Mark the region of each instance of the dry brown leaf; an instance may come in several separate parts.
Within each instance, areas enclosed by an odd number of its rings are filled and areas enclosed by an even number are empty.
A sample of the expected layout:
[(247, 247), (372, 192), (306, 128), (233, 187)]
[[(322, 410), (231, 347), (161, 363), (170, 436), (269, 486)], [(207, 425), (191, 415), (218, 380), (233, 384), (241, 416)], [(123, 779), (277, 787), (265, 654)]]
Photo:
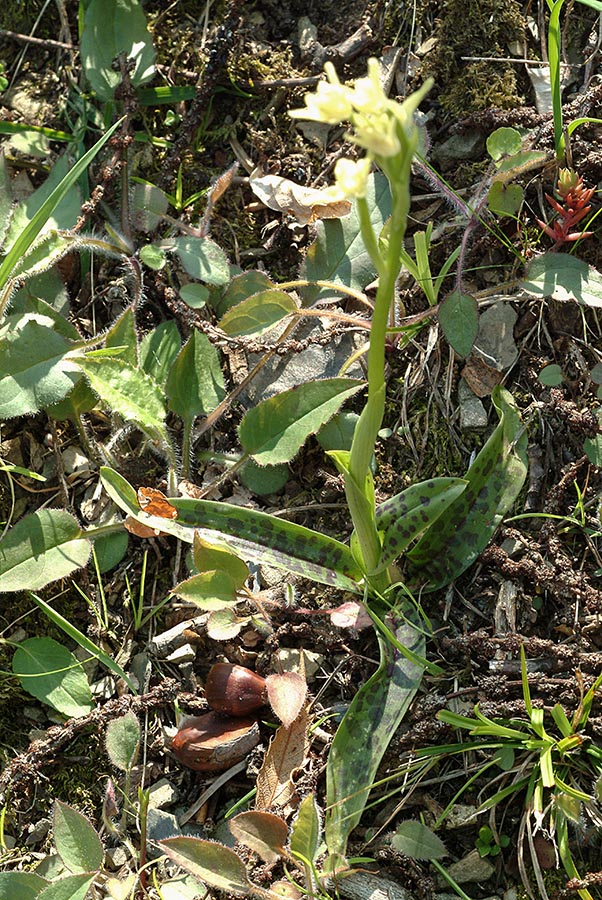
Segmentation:
[(293, 775), (303, 765), (309, 746), (308, 730), (309, 718), (306, 707), (288, 729), (283, 725), (279, 727), (270, 743), (256, 781), (256, 809), (266, 810), (273, 806), (283, 807), (291, 800), (295, 791)]
[(161, 533), (159, 529), (153, 528), (138, 521), (128, 514), (125, 519), (123, 524), (127, 531), (140, 538), (147, 538), (156, 537)]
[(286, 728), (290, 727), (299, 714), (305, 702), (307, 691), (307, 685), (303, 676), (296, 672), (285, 672), (281, 674), (269, 675), (266, 679), (268, 698), (271, 708)]
[(502, 381), (503, 373), (489, 365), (479, 356), (475, 354), (471, 354), (467, 359), (461, 374), (472, 391), (476, 396), (481, 398), (490, 395), (494, 387)]
[(269, 208), (293, 216), (299, 224), (305, 225), (320, 219), (340, 218), (349, 214), (351, 210), (351, 202), (341, 198), (337, 198), (332, 188), (317, 189), (303, 186), (282, 177), (273, 175), (263, 175), (260, 170), (254, 170), (249, 179), (250, 187), (261, 202)]

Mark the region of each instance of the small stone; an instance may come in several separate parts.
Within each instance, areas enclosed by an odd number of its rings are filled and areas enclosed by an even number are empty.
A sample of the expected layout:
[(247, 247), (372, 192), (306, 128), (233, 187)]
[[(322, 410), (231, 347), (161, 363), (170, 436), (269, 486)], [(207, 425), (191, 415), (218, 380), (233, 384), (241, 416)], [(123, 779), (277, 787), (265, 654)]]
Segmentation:
[(119, 869), (126, 864), (128, 857), (127, 852), (123, 846), (119, 846), (115, 847), (111, 847), (106, 850), (106, 862), (107, 866), (110, 870), (115, 871)]
[(460, 426), (463, 431), (476, 430), (482, 430), (487, 426), (488, 418), (484, 405), (481, 401), (470, 389), (463, 378), (461, 378), (458, 387), (458, 394), (460, 413)]
[(168, 662), (174, 663), (177, 665), (194, 660), (196, 656), (196, 652), (190, 643), (186, 643), (175, 650), (166, 658)]
[(166, 778), (162, 778), (149, 788), (149, 807), (157, 809), (163, 809), (170, 806), (178, 800), (178, 792), (174, 785)]
[(470, 883), (475, 883), (485, 881), (493, 875), (495, 868), (486, 858), (482, 858), (476, 848), (468, 853), (465, 857), (447, 867), (447, 871), (451, 878), (459, 884)]
[(455, 804), (446, 817), (443, 824), (446, 829), (455, 829), (475, 825), (476, 815), (476, 807), (466, 804)]

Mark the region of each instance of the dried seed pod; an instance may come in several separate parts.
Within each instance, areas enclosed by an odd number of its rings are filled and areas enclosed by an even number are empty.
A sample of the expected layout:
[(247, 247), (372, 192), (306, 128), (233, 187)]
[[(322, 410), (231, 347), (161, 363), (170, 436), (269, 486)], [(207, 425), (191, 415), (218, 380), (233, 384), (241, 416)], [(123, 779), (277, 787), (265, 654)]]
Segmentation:
[(259, 724), (253, 719), (224, 717), (214, 711), (197, 717), (192, 717), (185, 721), (173, 739), (171, 748), (178, 761), (192, 770), (209, 772), (225, 770), (243, 759), (260, 741)]
[(261, 707), (266, 703), (267, 691), (265, 679), (246, 667), (228, 663), (215, 663), (208, 674), (205, 685), (205, 694), (207, 702), (211, 708), (226, 715), (237, 716), (245, 716)]

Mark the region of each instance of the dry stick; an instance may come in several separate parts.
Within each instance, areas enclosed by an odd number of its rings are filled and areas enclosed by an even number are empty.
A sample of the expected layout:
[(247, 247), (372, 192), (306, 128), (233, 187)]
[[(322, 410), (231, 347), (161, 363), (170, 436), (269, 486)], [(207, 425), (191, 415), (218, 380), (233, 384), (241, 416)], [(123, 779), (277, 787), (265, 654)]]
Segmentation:
[(159, 185), (164, 188), (172, 183), (178, 170), (183, 154), (192, 146), (194, 136), (202, 121), (219, 77), (226, 64), (229, 51), (232, 45), (232, 35), (236, 30), (239, 22), (238, 7), (242, 6), (243, 0), (230, 0), (223, 23), (219, 26), (209, 44), (209, 56), (205, 67), (196, 87), (196, 94), (184, 119), (181, 131), (165, 161)]
[(4, 29), (0, 29), (0, 36), (7, 37), (18, 41), (43, 46), (74, 51), (78, 48), (72, 44), (50, 39), (43, 39), (18, 33)]
[(173, 679), (164, 679), (161, 683), (146, 694), (136, 696), (126, 695), (111, 701), (84, 716), (68, 720), (64, 725), (52, 726), (46, 731), (46, 737), (33, 741), (25, 752), (18, 755), (9, 763), (0, 775), (0, 807), (5, 805), (10, 794), (17, 798), (18, 794), (26, 791), (30, 782), (39, 778), (42, 767), (49, 764), (60, 750), (72, 741), (78, 734), (87, 729), (105, 725), (108, 721), (122, 716), (131, 711), (137, 714), (159, 707), (171, 705), (180, 694), (177, 681)]

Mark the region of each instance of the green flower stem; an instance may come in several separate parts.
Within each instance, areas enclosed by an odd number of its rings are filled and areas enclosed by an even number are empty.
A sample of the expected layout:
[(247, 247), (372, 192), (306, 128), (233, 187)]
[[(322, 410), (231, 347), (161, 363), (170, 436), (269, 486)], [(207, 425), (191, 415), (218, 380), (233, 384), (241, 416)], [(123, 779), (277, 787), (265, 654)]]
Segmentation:
[[(367, 573), (378, 567), (381, 547), (375, 521), (375, 508), (370, 469), (374, 448), (384, 415), (386, 394), (385, 375), (385, 352), (387, 327), (401, 265), (401, 253), (409, 208), (409, 179), (412, 154), (408, 145), (395, 161), (400, 167), (390, 180), (393, 196), (393, 207), (388, 236), (388, 246), (384, 260), (380, 252), (370, 218), (369, 209), (365, 198), (357, 198), (357, 207), (363, 241), (380, 277), (372, 319), (368, 357), (368, 398), (356, 427), (350, 454), (348, 470), (345, 477), (346, 496)], [(377, 579), (380, 590), (391, 582), (386, 571)]]

